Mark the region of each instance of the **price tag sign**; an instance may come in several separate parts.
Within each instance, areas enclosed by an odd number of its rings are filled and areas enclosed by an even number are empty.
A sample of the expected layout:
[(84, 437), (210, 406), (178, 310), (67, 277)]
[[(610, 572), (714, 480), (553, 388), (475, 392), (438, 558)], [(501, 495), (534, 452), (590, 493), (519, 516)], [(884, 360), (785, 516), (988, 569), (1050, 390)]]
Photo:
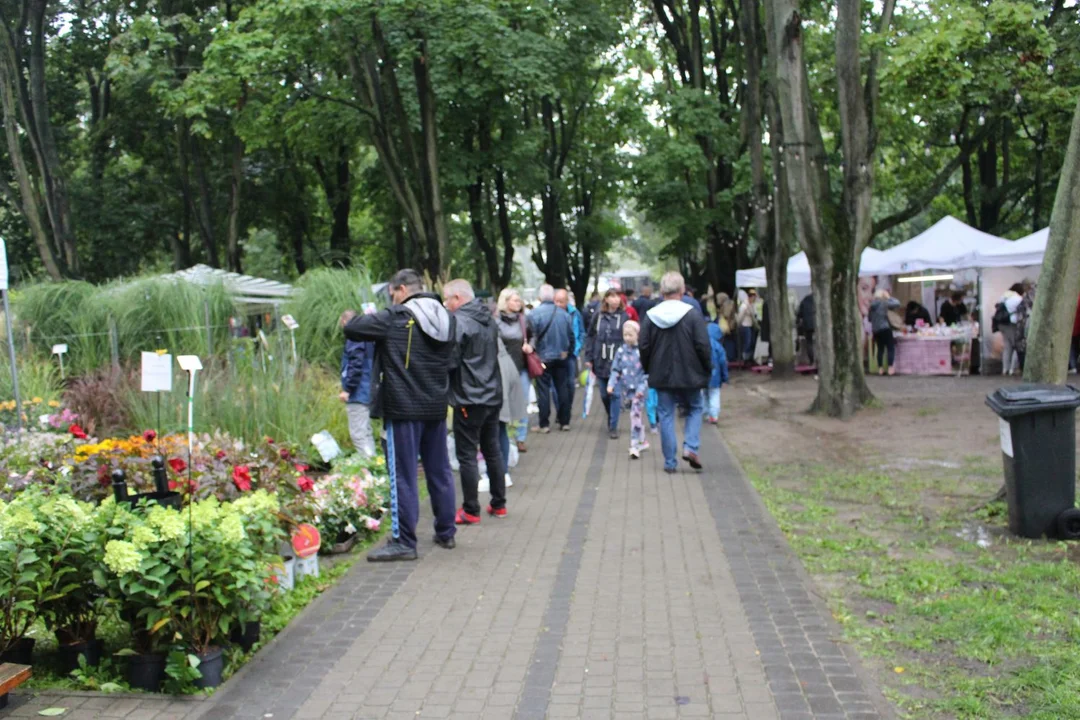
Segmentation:
[(57, 355), (62, 355), (68, 352), (68, 344), (57, 344), (52, 347), (51, 353)]
[(156, 352), (141, 352), (141, 391), (146, 392), (172, 392), (172, 354), (160, 354)]
[(298, 329), (299, 325), (293, 317), (293, 316), (287, 314), (281, 317), (282, 322), (288, 329), (293, 330)]

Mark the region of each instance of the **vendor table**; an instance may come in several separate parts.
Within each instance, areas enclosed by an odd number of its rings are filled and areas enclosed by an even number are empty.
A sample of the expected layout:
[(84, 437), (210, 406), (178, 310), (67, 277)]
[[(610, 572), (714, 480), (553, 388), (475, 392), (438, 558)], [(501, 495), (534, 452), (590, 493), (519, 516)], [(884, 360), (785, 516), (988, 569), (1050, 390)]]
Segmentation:
[(952, 355), (953, 338), (945, 337), (928, 337), (896, 334), (896, 373), (906, 375), (949, 375), (953, 374)]

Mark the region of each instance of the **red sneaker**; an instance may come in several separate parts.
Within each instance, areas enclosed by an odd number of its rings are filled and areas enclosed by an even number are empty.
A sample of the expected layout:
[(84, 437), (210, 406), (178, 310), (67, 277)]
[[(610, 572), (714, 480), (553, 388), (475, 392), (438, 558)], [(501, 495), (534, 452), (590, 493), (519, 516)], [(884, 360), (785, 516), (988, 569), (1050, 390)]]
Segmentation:
[(462, 509), (459, 509), (456, 514), (455, 519), (455, 524), (460, 525), (473, 525), (481, 523), (481, 517), (469, 514)]
[(495, 508), (489, 505), (487, 509), (488, 514), (495, 517), (501, 518), (505, 518), (507, 515), (507, 510), (505, 507), (499, 508)]

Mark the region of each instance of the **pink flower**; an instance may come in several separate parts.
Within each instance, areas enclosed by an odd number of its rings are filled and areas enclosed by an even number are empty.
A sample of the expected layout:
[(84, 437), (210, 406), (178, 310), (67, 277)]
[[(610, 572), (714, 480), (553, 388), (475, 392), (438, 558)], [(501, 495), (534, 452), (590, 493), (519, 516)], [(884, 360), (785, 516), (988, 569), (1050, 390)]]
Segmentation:
[(152, 443), (157, 437), (157, 432), (151, 429), (143, 432), (142, 436), (146, 443)]
[(232, 474), (232, 478), (235, 486), (242, 492), (246, 492), (251, 490), (252, 484), (250, 469), (247, 465), (242, 465), (234, 467)]
[(377, 532), (380, 527), (380, 522), (378, 519), (367, 517), (365, 520), (365, 525), (366, 529), (372, 532)]
[(310, 477), (302, 475), (298, 478), (297, 483), (300, 490), (304, 492), (311, 492), (314, 488), (314, 481)]
[(279, 450), (279, 454), (282, 460), (289, 460), (291, 456), (290, 451), (286, 448), (282, 448)]
[(218, 450), (216, 454), (215, 455), (216, 459), (221, 460), (225, 459), (227, 455), (225, 451), (223, 450)]
[(72, 424), (68, 429), (68, 430), (75, 438), (80, 439), (87, 439), (88, 435), (83, 428), (76, 424)]

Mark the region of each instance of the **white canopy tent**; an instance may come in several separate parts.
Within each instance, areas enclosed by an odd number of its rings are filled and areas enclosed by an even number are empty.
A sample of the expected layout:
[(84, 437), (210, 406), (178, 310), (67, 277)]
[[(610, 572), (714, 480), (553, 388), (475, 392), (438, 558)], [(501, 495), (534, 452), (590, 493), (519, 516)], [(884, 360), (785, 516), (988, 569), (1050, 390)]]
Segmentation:
[(220, 283), (234, 296), (235, 301), (248, 305), (262, 305), (273, 306), (280, 305), (297, 292), (297, 288), (285, 283), (249, 276), (227, 271), (202, 264), (198, 264), (190, 268), (165, 276), (167, 278), (174, 278), (197, 285), (206, 286)]
[(1038, 266), (1042, 263), (1049, 235), (1049, 228), (1045, 228), (1018, 240), (1010, 242), (1000, 248), (981, 253), (977, 260), (979, 268), (1002, 267), (1023, 267)]
[[(789, 287), (809, 287), (811, 283), (811, 272), (809, 262), (805, 252), (800, 252), (789, 259), (787, 267), (787, 282)], [(750, 287), (762, 288), (767, 286), (766, 271), (764, 267), (736, 271), (736, 286), (746, 288)], [(864, 276), (880, 274), (877, 268), (883, 252), (872, 248), (866, 248), (861, 257), (859, 275)]]
[[(880, 275), (898, 275), (933, 270), (952, 271), (980, 267), (980, 259), (992, 252), (1005, 252), (1013, 243), (973, 228), (953, 217), (946, 216), (922, 233), (911, 239), (883, 252), (873, 274)], [(1015, 261), (1005, 264), (1017, 265)]]

